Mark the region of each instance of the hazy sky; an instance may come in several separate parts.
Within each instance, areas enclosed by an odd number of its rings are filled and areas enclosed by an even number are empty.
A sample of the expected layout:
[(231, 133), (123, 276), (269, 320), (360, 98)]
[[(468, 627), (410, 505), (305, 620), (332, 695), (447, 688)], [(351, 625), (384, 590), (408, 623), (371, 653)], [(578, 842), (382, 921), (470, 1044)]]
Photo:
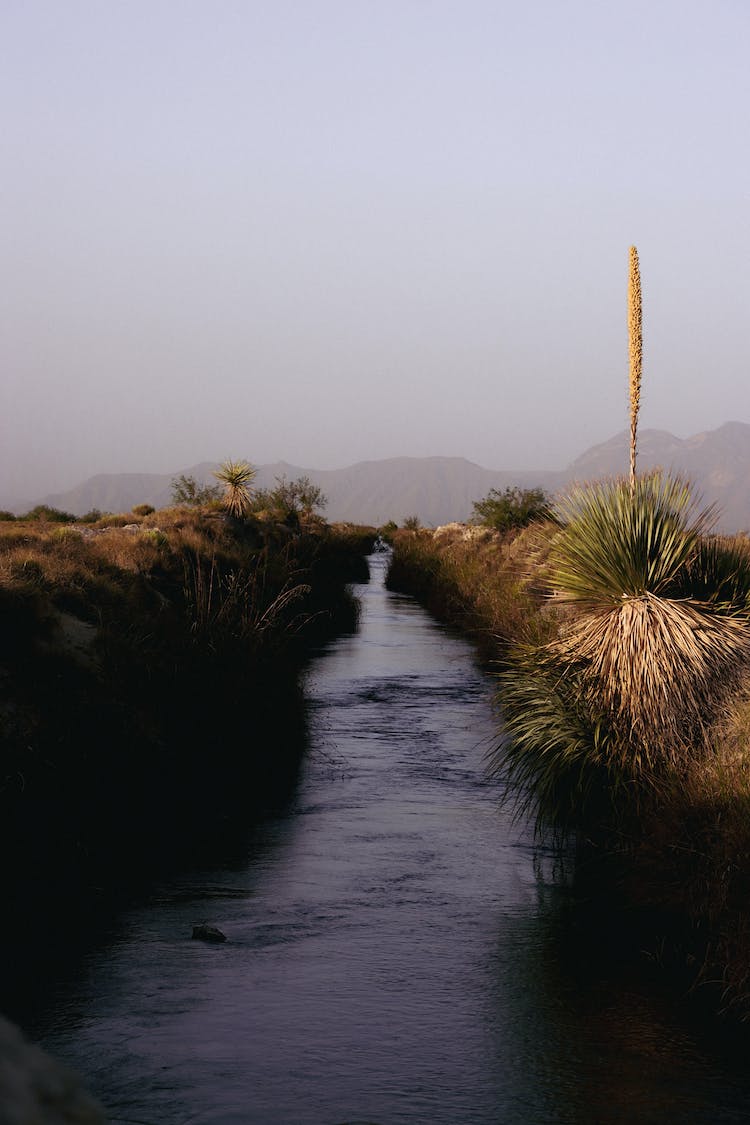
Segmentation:
[(643, 423), (684, 436), (731, 420), (750, 421), (750, 5), (744, 0), (528, 0), (262, 0), (3, 0), (0, 10), (0, 86), (3, 109), (0, 230), (2, 359), (0, 495), (31, 497), (106, 471), (175, 471), (201, 460), (245, 456), (258, 463), (281, 459), (318, 469), (402, 454), (465, 456), (491, 468), (562, 467), (591, 444), (607, 439), (627, 424), (626, 282), (629, 245), (639, 246), (644, 300)]

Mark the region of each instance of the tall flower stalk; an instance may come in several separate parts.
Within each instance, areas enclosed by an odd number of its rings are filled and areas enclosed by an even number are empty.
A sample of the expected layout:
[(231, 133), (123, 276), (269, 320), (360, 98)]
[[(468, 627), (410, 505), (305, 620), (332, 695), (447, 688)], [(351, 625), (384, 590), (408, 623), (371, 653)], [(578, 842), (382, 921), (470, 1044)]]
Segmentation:
[(637, 442), (637, 428), (640, 399), (642, 364), (642, 308), (641, 287), (638, 254), (636, 246), (631, 246), (629, 253), (628, 313), (630, 392), (630, 482), (631, 494), (635, 489)]

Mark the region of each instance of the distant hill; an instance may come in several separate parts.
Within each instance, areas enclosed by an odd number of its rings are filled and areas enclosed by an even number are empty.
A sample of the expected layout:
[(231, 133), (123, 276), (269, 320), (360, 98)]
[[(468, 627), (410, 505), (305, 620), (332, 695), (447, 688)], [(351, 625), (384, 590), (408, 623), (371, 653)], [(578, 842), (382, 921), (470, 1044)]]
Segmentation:
[[(462, 458), (404, 458), (358, 463), (340, 470), (317, 470), (281, 462), (257, 467), (256, 486), (272, 487), (277, 478), (284, 476), (291, 480), (304, 475), (321, 488), (328, 501), (325, 512), (328, 519), (381, 525), (391, 519), (399, 523), (411, 515), (418, 515), (423, 524), (432, 525), (469, 518), (473, 501), (483, 497), (492, 488), (519, 484), (524, 487), (539, 485), (554, 491), (563, 482), (562, 473), (491, 471)], [(138, 503), (148, 503), (157, 508), (170, 504), (172, 479), (183, 473), (202, 483), (216, 483), (211, 473), (217, 463), (203, 462), (168, 475), (150, 474), (103, 474), (92, 477), (74, 489), (45, 496), (40, 502), (80, 515), (96, 507), (104, 511), (128, 511)]]
[[(392, 519), (399, 523), (412, 514), (427, 525), (466, 520), (471, 516), (473, 502), (493, 488), (541, 486), (553, 494), (571, 481), (626, 473), (628, 465), (628, 434), (625, 430), (608, 441), (590, 448), (563, 471), (489, 470), (462, 458), (398, 458), (361, 462), (339, 470), (316, 470), (282, 462), (258, 467), (256, 482), (260, 487), (272, 486), (277, 476), (292, 479), (304, 475), (321, 488), (329, 501), (326, 511), (327, 518), (380, 525)], [(690, 478), (706, 502), (717, 502), (723, 510), (718, 529), (729, 532), (750, 527), (750, 425), (731, 421), (718, 428), (682, 440), (665, 431), (643, 430), (639, 436), (639, 472), (657, 466), (682, 472)], [(111, 511), (128, 511), (138, 503), (149, 503), (158, 508), (170, 503), (171, 481), (182, 472), (210, 484), (215, 463), (203, 462), (168, 474), (106, 474), (92, 477), (76, 488), (42, 498), (42, 502), (80, 515), (94, 508)]]
[[(750, 425), (738, 422), (728, 422), (715, 430), (703, 432), (684, 439), (677, 438), (665, 431), (645, 430), (639, 437), (638, 470), (657, 467), (679, 471), (690, 479), (705, 503), (716, 503), (721, 510), (716, 529), (727, 532), (750, 529)], [(628, 462), (629, 436), (626, 430), (604, 443), (593, 447), (580, 456), (566, 471), (566, 478), (585, 480), (624, 472)]]

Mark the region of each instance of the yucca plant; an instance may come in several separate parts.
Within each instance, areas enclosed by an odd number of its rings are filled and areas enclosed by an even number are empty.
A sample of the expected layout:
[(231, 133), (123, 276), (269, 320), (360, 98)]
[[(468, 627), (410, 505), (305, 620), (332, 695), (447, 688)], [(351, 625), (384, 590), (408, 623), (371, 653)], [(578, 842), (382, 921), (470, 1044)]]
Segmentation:
[[(698, 507), (685, 480), (656, 473), (629, 482), (613, 481), (574, 490), (559, 508), (565, 525), (550, 549), (551, 581), (561, 599), (577, 603), (581, 611), (552, 646), (558, 659), (581, 669), (583, 695), (609, 716), (621, 752), (632, 761), (635, 773), (673, 763), (695, 744), (696, 734), (711, 715), (717, 697), (727, 689), (750, 654), (750, 636), (740, 598), (732, 593), (733, 613), (721, 613), (722, 603), (707, 595), (712, 576), (706, 568), (711, 559), (715, 574), (719, 566), (719, 548), (707, 554), (700, 538), (713, 519), (713, 510)], [(738, 586), (741, 560), (731, 558), (728, 569)], [(750, 582), (750, 562), (744, 559), (745, 582)], [(669, 596), (679, 589), (681, 597)]]
[(637, 434), (642, 368), (642, 305), (638, 252), (631, 246), (628, 297), (630, 441), (630, 477), (575, 487), (557, 506), (556, 516), (561, 527), (550, 547), (548, 577), (557, 602), (567, 603), (569, 616), (555, 641), (511, 653), (509, 672), (502, 679), (501, 704), (505, 710), (506, 735), (491, 757), (491, 769), (504, 777), (524, 808), (536, 799), (540, 817), (561, 834), (588, 821), (594, 808), (618, 808), (614, 796), (625, 786), (634, 800), (668, 773), (681, 772), (692, 754), (704, 752), (706, 727), (750, 660), (750, 551), (716, 538), (705, 538), (715, 515), (712, 508), (700, 508), (684, 478), (657, 473), (636, 476)]
[(538, 835), (550, 831), (560, 840), (579, 827), (611, 822), (621, 786), (630, 780), (628, 772), (618, 769), (611, 753), (609, 726), (586, 709), (578, 672), (561, 667), (548, 650), (521, 645), (511, 652), (507, 670), (499, 675), (499, 696), (503, 717), (502, 741), (490, 754), (489, 773), (504, 783), (506, 794), (514, 799), (517, 817), (533, 816)]
[(220, 465), (219, 469), (214, 471), (213, 475), (225, 486), (223, 502), (230, 516), (240, 519), (247, 515), (251, 505), (251, 499), (249, 487), (256, 475), (256, 470), (245, 461), (239, 461), (227, 460)]
[(619, 604), (623, 598), (664, 593), (695, 550), (701, 537), (710, 527), (715, 515), (713, 507), (701, 508), (692, 495), (688, 482), (682, 478), (655, 472), (636, 479), (635, 487), (628, 488), (622, 478), (575, 486), (557, 501), (555, 513), (563, 528), (552, 543), (550, 555), (551, 578), (559, 598), (577, 604), (580, 609), (600, 608), (609, 603)]
[(527, 805), (532, 798), (538, 801), (540, 816), (561, 833), (615, 805), (623, 791), (631, 804), (669, 772), (682, 770), (691, 756), (702, 750), (704, 731), (750, 658), (747, 597), (750, 590), (750, 554), (735, 545), (701, 538), (713, 516), (712, 508), (699, 508), (685, 480), (656, 473), (631, 481), (623, 479), (576, 487), (558, 505), (557, 515), (563, 525), (550, 547), (549, 578), (558, 602), (568, 603), (573, 613), (554, 642), (513, 654), (512, 671), (502, 678), (502, 699), (508, 735), (494, 752), (492, 764)]
[(746, 617), (750, 608), (750, 543), (747, 539), (721, 536), (711, 536), (700, 539), (685, 566), (680, 569), (667, 589), (671, 598), (691, 598), (705, 603), (723, 615)]

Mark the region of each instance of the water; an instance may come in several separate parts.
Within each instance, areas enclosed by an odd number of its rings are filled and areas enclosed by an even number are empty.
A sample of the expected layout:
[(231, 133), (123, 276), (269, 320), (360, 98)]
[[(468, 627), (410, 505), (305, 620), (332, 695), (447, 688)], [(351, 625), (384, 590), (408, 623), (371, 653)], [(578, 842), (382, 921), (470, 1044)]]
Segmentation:
[[(312, 744), (297, 794), (287, 812), (264, 824), (242, 853), (225, 857), (218, 867), (193, 871), (156, 888), (148, 901), (123, 913), (106, 939), (59, 986), (32, 1029), (45, 1047), (77, 1069), (109, 1109), (112, 1121), (170, 1125), (313, 1125), (431, 1123), (745, 1122), (750, 1118), (750, 1087), (742, 1065), (691, 1023), (687, 1011), (605, 957), (596, 962), (569, 956), (564, 889), (553, 878), (553, 863), (498, 806), (497, 791), (483, 779), (483, 753), (492, 740), (491, 684), (475, 665), (468, 645), (439, 627), (412, 601), (383, 590), (384, 557), (372, 557), (373, 582), (359, 589), (364, 605), (361, 631), (334, 643), (316, 660), (308, 682), (312, 713)], [(191, 940), (192, 925), (203, 921), (227, 934), (226, 945), (208, 945)]]

